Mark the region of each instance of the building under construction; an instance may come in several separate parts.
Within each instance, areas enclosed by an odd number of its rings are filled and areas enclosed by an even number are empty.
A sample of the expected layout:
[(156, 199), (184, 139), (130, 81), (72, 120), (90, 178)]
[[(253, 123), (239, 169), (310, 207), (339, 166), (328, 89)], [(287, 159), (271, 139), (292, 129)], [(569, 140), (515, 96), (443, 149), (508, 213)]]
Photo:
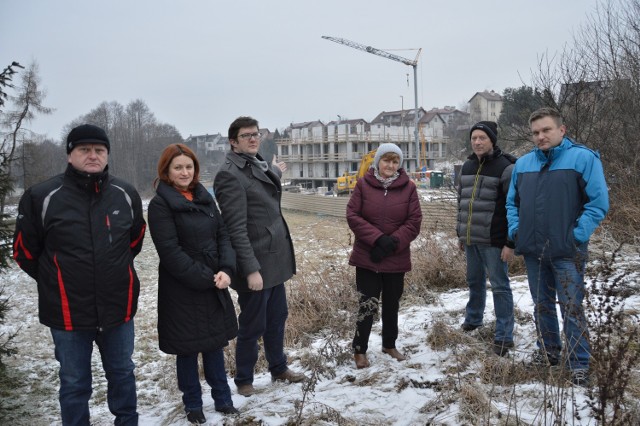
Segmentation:
[(429, 111), (419, 108), (417, 112), (418, 129), (420, 144), (420, 152), (416, 153), (414, 141), (415, 121), (415, 109), (386, 112), (381, 112), (370, 123), (363, 119), (341, 119), (325, 123), (318, 121), (295, 123), (286, 128), (282, 138), (276, 140), (278, 159), (287, 163), (287, 171), (283, 177), (294, 185), (301, 185), (306, 188), (313, 189), (324, 187), (333, 190), (338, 177), (357, 172), (362, 157), (383, 143), (390, 142), (397, 144), (403, 152), (405, 170), (413, 171), (433, 168), (435, 160), (445, 157), (447, 150), (446, 144), (448, 140), (444, 135), (446, 120), (440, 113)]

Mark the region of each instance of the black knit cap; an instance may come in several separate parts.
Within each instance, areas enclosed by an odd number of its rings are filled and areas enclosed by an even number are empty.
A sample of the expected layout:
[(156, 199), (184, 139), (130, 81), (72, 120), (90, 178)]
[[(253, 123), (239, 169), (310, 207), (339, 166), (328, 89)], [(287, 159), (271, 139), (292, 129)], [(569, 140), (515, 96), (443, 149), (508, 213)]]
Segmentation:
[(477, 129), (481, 130), (486, 133), (495, 147), (497, 140), (498, 131), (497, 127), (497, 123), (492, 121), (481, 121), (472, 126), (470, 132), (470, 136), (473, 131)]
[(67, 154), (69, 154), (77, 145), (89, 143), (105, 145), (108, 153), (110, 150), (110, 142), (105, 131), (101, 128), (97, 126), (89, 124), (83, 124), (72, 129), (68, 135), (66, 144)]

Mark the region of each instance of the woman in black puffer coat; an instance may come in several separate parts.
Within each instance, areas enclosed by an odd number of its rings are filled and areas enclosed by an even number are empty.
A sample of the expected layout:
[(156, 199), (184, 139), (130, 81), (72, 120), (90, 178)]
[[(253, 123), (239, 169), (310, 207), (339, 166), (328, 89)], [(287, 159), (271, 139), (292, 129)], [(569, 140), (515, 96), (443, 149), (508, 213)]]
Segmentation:
[(198, 182), (199, 164), (195, 154), (184, 144), (172, 144), (163, 151), (159, 161), (156, 195), (149, 204), (148, 219), (151, 235), (159, 256), (158, 327), (160, 348), (163, 352), (177, 355), (177, 372), (179, 389), (183, 392), (183, 400), (189, 421), (204, 423), (198, 367), (198, 354), (202, 353), (205, 377), (210, 387), (216, 410), (225, 413), (236, 413), (225, 373), (223, 348), (237, 335), (237, 316), (228, 289), (230, 278), (235, 272), (235, 254), (221, 216), (212, 195)]

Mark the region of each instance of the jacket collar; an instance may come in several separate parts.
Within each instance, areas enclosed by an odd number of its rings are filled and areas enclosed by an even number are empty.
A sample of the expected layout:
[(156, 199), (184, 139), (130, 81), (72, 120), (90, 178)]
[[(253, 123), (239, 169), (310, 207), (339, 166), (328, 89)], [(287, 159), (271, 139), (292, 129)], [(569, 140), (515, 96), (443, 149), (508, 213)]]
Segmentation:
[[(252, 165), (249, 161), (233, 151), (229, 151), (227, 154), (227, 159), (230, 161), (240, 169), (244, 169), (245, 167), (249, 167), (250, 172), (252, 176), (264, 182), (272, 185), (276, 185), (275, 181), (276, 182), (280, 182), (278, 176), (269, 169), (267, 172), (263, 172), (259, 167)], [(256, 158), (263, 161), (263, 158), (257, 153)]]
[(550, 149), (546, 152), (540, 149), (536, 146), (533, 151), (537, 158), (544, 163), (553, 159), (556, 159), (563, 152), (571, 148), (575, 143), (569, 137), (564, 137), (559, 145)]
[(92, 193), (101, 193), (107, 184), (109, 175), (108, 172), (108, 164), (102, 172), (96, 173), (88, 173), (82, 172), (76, 169), (68, 162), (64, 177), (71, 179), (78, 187), (87, 192)]
[[(398, 169), (399, 176), (387, 189), (399, 188), (405, 186), (409, 182), (409, 178), (404, 169)], [(383, 188), (382, 182), (381, 182), (375, 177), (373, 168), (370, 168), (365, 175), (364, 178), (371, 186)]]
[(194, 197), (192, 202), (186, 199), (177, 189), (171, 186), (160, 180), (156, 189), (156, 193), (169, 204), (168, 205), (174, 210), (190, 210), (193, 208), (193, 204), (209, 204), (214, 201), (212, 196), (202, 184), (198, 183), (194, 190)]
[[(490, 161), (503, 155), (503, 153), (501, 149), (496, 145), (491, 153), (491, 154), (481, 157), (486, 161)], [(479, 162), (481, 159), (474, 153), (473, 153), (466, 158), (469, 160), (471, 160)]]

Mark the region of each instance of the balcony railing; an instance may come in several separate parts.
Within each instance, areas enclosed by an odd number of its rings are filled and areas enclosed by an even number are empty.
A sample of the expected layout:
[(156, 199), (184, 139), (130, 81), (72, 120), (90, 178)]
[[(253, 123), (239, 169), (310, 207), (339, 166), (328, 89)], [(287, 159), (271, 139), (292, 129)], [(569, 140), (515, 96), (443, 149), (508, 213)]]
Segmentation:
[[(275, 142), (279, 145), (286, 145), (297, 144), (302, 145), (324, 143), (339, 143), (374, 142), (414, 143), (416, 139), (412, 131), (410, 134), (400, 135), (378, 134), (356, 135), (348, 135), (313, 136), (309, 136), (298, 138), (290, 138), (276, 139)], [(445, 141), (447, 138), (437, 138), (438, 141)]]
[[(278, 155), (278, 160), (288, 163), (320, 162), (341, 162), (360, 161), (363, 155), (360, 151), (348, 154), (346, 153), (320, 154), (314, 154), (312, 155), (306, 154)], [(426, 153), (428, 159), (443, 158), (446, 152), (444, 150), (442, 155), (440, 155), (440, 151), (429, 151)], [(411, 159), (415, 159), (415, 155), (409, 156), (405, 151), (404, 156), (405, 160)]]

